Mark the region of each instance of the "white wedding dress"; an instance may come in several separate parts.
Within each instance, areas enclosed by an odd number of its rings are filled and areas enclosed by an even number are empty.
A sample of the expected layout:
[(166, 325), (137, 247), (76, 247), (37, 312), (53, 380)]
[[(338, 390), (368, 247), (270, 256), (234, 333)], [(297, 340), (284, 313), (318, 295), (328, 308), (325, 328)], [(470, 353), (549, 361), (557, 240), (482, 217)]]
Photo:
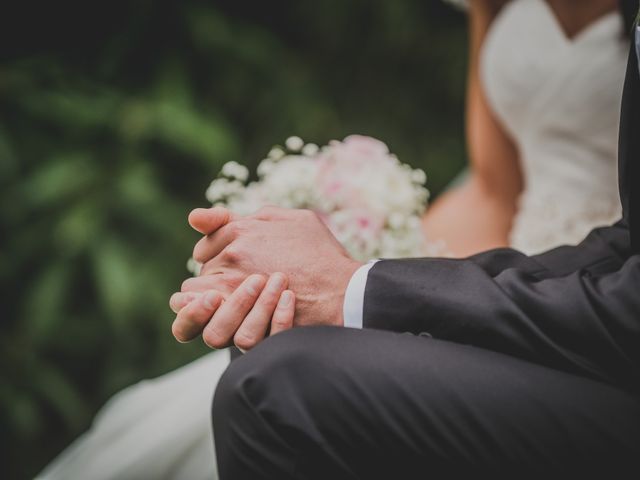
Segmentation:
[[(492, 26), (483, 49), (481, 66), (483, 83), (491, 106), (517, 143), (522, 161), (526, 185), (511, 237), (513, 246), (528, 253), (535, 253), (562, 244), (577, 244), (593, 227), (613, 223), (620, 215), (616, 175), (617, 128), (627, 46), (622, 39), (622, 22), (617, 12), (602, 17), (573, 39), (566, 38), (552, 11), (543, 0), (515, 0), (504, 8)], [(211, 430), (210, 407), (215, 385), (229, 362), (228, 351), (218, 351), (157, 379), (142, 382), (123, 391), (108, 402), (97, 416), (91, 429), (60, 455), (38, 478), (49, 479), (217, 479)]]
[(481, 77), (489, 103), (518, 146), (525, 185), (511, 235), (511, 246), (528, 254), (539, 253), (562, 244), (577, 244), (595, 227), (611, 224), (622, 217), (617, 185), (617, 145), (620, 105), (629, 44), (622, 40), (623, 24), (621, 15), (616, 11), (601, 17), (571, 39), (567, 37), (545, 0), (516, 0), (506, 6), (492, 26), (483, 47), (481, 66)]

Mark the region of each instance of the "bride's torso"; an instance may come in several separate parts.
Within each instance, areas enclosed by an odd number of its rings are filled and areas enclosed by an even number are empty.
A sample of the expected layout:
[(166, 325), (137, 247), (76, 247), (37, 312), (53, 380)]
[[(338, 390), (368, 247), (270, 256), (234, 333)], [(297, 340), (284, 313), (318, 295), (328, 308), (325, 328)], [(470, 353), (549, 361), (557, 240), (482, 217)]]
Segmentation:
[(493, 23), (483, 46), (481, 64), (481, 79), (491, 108), (517, 145), (525, 183), (511, 235), (512, 246), (529, 254), (537, 253), (561, 244), (576, 244), (594, 227), (609, 224), (620, 218), (621, 210), (617, 186), (617, 144), (619, 113), (627, 46), (622, 39), (622, 19), (616, 11), (600, 18), (569, 40), (545, 0), (514, 0), (506, 6)]

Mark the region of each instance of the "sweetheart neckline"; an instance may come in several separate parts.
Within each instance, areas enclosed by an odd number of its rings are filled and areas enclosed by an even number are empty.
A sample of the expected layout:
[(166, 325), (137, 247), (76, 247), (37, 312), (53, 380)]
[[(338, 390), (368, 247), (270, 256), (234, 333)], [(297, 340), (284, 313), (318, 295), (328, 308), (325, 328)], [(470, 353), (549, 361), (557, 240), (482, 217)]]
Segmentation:
[(615, 9), (600, 16), (589, 22), (573, 35), (568, 35), (553, 7), (549, 4), (547, 0), (535, 0), (534, 3), (540, 4), (548, 19), (552, 24), (555, 30), (566, 44), (571, 45), (579, 44), (601, 25), (611, 21), (612, 17), (615, 21), (619, 14)]

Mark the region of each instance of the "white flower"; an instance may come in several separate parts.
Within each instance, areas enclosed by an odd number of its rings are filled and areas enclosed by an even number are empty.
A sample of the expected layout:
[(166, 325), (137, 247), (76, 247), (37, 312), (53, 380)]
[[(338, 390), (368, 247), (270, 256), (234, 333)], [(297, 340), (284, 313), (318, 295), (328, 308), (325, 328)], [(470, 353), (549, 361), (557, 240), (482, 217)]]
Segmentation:
[(268, 158), (274, 160), (278, 160), (284, 156), (285, 152), (279, 147), (273, 147), (269, 152), (267, 155)]
[(296, 152), (300, 151), (303, 147), (304, 146), (304, 142), (300, 137), (296, 136), (292, 136), (288, 138), (287, 138), (285, 142), (285, 146), (291, 151)]
[(235, 161), (231, 161), (224, 164), (221, 171), (221, 175), (229, 178), (238, 180), (241, 182), (246, 182), (249, 176), (249, 172), (247, 168)]
[(399, 229), (406, 225), (406, 216), (401, 213), (397, 212), (393, 212), (389, 217), (388, 222), (389, 226), (393, 229)]
[(208, 201), (214, 203), (218, 201), (224, 197), (224, 185), (227, 181), (224, 179), (218, 179), (211, 182), (211, 183), (206, 192), (205, 195)]
[(305, 145), (302, 149), (302, 154), (310, 157), (315, 155), (318, 153), (319, 149), (318, 145), (317, 145), (313, 143), (310, 143)]
[(260, 163), (257, 168), (257, 173), (260, 178), (267, 176), (273, 169), (275, 165), (275, 162), (268, 158), (260, 162)]
[(202, 266), (202, 264), (196, 261), (192, 258), (190, 258), (187, 262), (187, 270), (193, 274), (194, 276), (198, 276), (200, 273)]
[[(220, 177), (212, 182), (205, 195), (213, 205), (223, 205), (241, 215), (251, 214), (266, 204), (290, 208), (308, 208), (316, 211), (338, 239), (353, 257), (362, 261), (378, 257), (391, 258), (422, 255), (435, 252), (446, 252), (442, 245), (432, 241), (426, 244), (420, 217), (425, 208), (429, 193), (424, 186), (426, 175), (423, 171), (401, 163), (385, 144), (373, 138), (361, 136), (349, 136), (342, 142), (333, 140), (321, 148), (314, 144), (305, 144), (300, 137), (290, 137), (285, 142), (286, 150), (300, 153), (288, 154), (280, 147), (274, 147), (259, 165), (257, 171), (259, 180), (248, 184), (249, 171), (237, 162), (228, 162), (223, 166)], [(198, 266), (191, 261), (190, 268), (195, 272)]]
[(426, 173), (421, 169), (416, 169), (412, 171), (411, 177), (413, 182), (421, 185), (425, 183), (427, 179)]
[(420, 214), (411, 216), (407, 219), (406, 226), (409, 230), (414, 231), (415, 231), (419, 230), (422, 226), (422, 224), (420, 216), (422, 212), (418, 212)]
[(236, 180), (229, 180), (225, 178), (221, 178), (213, 181), (207, 190), (205, 196), (212, 203), (217, 203), (233, 196), (240, 195), (244, 189), (244, 184)]
[(289, 155), (276, 162), (269, 173), (261, 179), (261, 187), (270, 203), (284, 207), (293, 208), (310, 208), (316, 204), (316, 190), (317, 162), (305, 156)]

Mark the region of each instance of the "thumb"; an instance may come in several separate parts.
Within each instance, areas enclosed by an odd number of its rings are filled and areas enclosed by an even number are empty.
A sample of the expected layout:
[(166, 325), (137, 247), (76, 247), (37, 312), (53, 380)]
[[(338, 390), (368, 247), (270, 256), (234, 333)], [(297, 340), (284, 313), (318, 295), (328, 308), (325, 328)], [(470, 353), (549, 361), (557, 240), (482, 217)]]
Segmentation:
[(188, 221), (192, 228), (204, 235), (209, 235), (228, 223), (236, 219), (238, 217), (227, 209), (223, 207), (214, 207), (209, 209), (199, 208), (195, 209), (189, 214)]

